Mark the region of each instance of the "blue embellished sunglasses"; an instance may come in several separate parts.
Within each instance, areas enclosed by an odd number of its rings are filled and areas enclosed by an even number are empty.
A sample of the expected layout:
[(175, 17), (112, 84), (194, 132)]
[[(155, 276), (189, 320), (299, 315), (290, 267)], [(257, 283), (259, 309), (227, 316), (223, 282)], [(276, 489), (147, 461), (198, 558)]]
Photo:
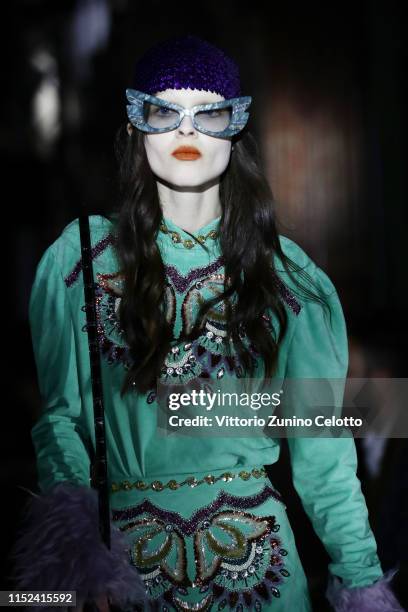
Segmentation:
[(200, 132), (214, 137), (225, 138), (239, 133), (245, 126), (249, 117), (249, 113), (245, 112), (253, 100), (250, 96), (239, 97), (212, 103), (197, 105), (189, 109), (154, 96), (132, 89), (126, 89), (127, 100), (131, 103), (126, 107), (128, 117), (133, 126), (142, 131), (153, 134), (167, 132), (178, 128), (185, 115), (190, 116), (194, 127)]

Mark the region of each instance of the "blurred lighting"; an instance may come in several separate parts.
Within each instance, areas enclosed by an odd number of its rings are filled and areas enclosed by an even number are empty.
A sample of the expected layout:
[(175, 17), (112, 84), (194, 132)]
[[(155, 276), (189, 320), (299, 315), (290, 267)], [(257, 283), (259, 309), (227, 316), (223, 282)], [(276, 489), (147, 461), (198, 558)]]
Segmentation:
[(106, 0), (79, 0), (74, 11), (69, 29), (69, 43), (72, 67), (74, 73), (81, 80), (86, 80), (90, 74), (92, 56), (97, 52), (105, 48), (108, 42), (111, 25), (110, 9)]
[(60, 118), (60, 106), (59, 83), (57, 65), (55, 59), (48, 50), (43, 48), (36, 50), (30, 59), (31, 64), (40, 74), (40, 81), (32, 100), (32, 124), (35, 134), (35, 145), (37, 150), (40, 155), (47, 156), (52, 152), (54, 144), (58, 137), (61, 129)]
[(348, 222), (351, 208), (358, 199), (361, 185), (361, 128), (356, 110), (351, 103), (319, 98), (317, 93), (314, 99), (305, 99), (296, 91), (270, 93), (270, 98), (265, 105), (265, 114), (263, 118), (264, 147), (266, 172), (276, 200), (278, 217), (289, 232), (293, 231), (306, 247), (313, 248), (314, 257), (319, 257), (321, 265), (325, 263), (329, 236), (338, 233)]

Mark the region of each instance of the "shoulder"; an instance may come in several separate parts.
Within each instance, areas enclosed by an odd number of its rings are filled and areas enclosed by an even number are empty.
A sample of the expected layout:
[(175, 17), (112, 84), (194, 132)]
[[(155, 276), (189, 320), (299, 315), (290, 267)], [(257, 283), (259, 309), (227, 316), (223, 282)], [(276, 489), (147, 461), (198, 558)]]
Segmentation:
[[(327, 273), (320, 267), (316, 263), (302, 247), (293, 240), (285, 236), (280, 234), (279, 239), (280, 244), (283, 254), (291, 261), (288, 262), (289, 272), (285, 267), (281, 258), (275, 253), (275, 269), (279, 278), (290, 291), (295, 294), (296, 298), (300, 303), (303, 306), (309, 302), (307, 291), (311, 292), (318, 295), (323, 298), (337, 298), (337, 294), (335, 286)], [(303, 287), (299, 288), (298, 283)]]
[[(57, 239), (48, 247), (43, 256), (54, 260), (61, 269), (63, 276), (67, 275), (81, 261), (81, 247), (79, 223), (79, 218), (76, 218), (64, 227)], [(112, 221), (108, 218), (101, 215), (89, 215), (89, 222), (91, 238), (92, 254), (92, 259), (94, 260), (100, 257), (114, 245), (114, 226)]]
[[(63, 228), (59, 236), (52, 245), (55, 254), (66, 249), (72, 249), (77, 253), (80, 249), (80, 241), (79, 218), (76, 218)], [(107, 218), (101, 215), (89, 215), (89, 222), (91, 237), (91, 243), (92, 247), (96, 246), (99, 240), (110, 234), (113, 230), (113, 222)]]
[[(308, 269), (308, 271), (312, 268), (316, 267), (316, 265), (309, 255), (304, 251), (302, 247), (293, 240), (279, 233), (279, 242), (282, 250), (285, 256), (292, 260), (295, 264), (303, 269)], [(276, 254), (275, 266), (277, 271), (282, 272), (286, 272), (282, 260)]]
[[(347, 376), (348, 364), (348, 341), (347, 326), (341, 302), (335, 286), (327, 273), (295, 242), (284, 236), (279, 236), (282, 251), (295, 265), (292, 275), (283, 270), (282, 262), (276, 268), (277, 274), (290, 294), (294, 294), (300, 305), (300, 311), (289, 337), (290, 354), (288, 358), (287, 375), (294, 378), (312, 378), (343, 379)], [(301, 287), (297, 286), (296, 281), (300, 283)], [(288, 267), (292, 272), (292, 265)]]

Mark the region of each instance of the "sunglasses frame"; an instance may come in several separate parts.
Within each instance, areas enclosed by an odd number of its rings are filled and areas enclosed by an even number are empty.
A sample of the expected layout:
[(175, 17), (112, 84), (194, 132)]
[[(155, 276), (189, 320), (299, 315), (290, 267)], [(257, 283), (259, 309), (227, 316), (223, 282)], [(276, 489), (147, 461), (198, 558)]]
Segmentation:
[[(247, 96), (239, 97), (212, 103), (197, 105), (189, 109), (168, 101), (140, 91), (132, 89), (126, 89), (126, 95), (127, 99), (130, 103), (127, 107), (127, 115), (132, 125), (143, 132), (154, 134), (167, 132), (178, 128), (185, 116), (190, 116), (195, 129), (200, 132), (214, 137), (225, 138), (232, 136), (240, 132), (245, 126), (249, 117), (249, 113), (245, 112), (252, 102), (252, 96)], [(222, 131), (214, 132), (198, 126), (195, 120), (195, 113), (205, 110), (213, 110), (225, 108), (232, 105), (232, 112), (231, 121), (228, 127)], [(179, 119), (171, 126), (163, 128), (154, 128), (148, 125), (145, 120), (143, 115), (145, 102), (149, 102), (156, 105), (177, 111), (179, 114)]]

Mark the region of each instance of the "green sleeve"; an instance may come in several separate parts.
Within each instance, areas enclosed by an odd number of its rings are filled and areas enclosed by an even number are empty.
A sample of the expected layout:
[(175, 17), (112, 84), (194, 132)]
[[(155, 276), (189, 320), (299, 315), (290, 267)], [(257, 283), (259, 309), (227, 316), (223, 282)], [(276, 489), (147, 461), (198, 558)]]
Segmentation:
[(29, 304), (29, 318), (33, 348), (41, 397), (41, 414), (31, 433), (36, 455), (39, 488), (44, 492), (60, 481), (69, 481), (76, 484), (84, 484), (90, 486), (89, 474), (90, 462), (81, 430), (81, 417), (82, 405), (79, 387), (72, 316), (66, 287), (52, 244), (45, 252), (37, 267)]
[[(345, 587), (365, 586), (372, 583), (383, 574), (377, 554), (376, 542), (369, 524), (367, 508), (356, 473), (357, 465), (356, 449), (353, 437), (349, 434), (339, 438), (309, 437), (288, 438), (294, 485), (316, 532), (331, 558), (329, 566), (330, 573), (341, 578)], [(320, 303), (305, 300), (297, 321), (289, 350), (286, 377), (293, 378), (343, 379), (343, 384), (333, 384), (334, 406), (341, 408), (348, 365), (348, 346), (346, 326), (341, 305), (336, 290), (326, 274), (311, 261), (309, 273), (329, 302), (332, 313), (331, 321)]]

